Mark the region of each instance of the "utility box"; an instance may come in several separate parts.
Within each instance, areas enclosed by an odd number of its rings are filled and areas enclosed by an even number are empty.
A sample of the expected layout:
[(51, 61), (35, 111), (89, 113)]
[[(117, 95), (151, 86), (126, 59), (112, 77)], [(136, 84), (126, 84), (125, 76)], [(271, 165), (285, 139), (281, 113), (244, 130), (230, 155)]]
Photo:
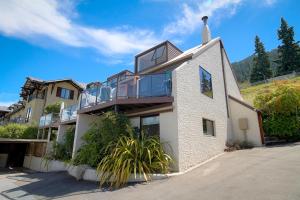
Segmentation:
[(5, 168), (7, 164), (8, 154), (0, 154), (0, 168)]
[(239, 118), (239, 126), (240, 130), (245, 130), (243, 131), (248, 130), (248, 119), (246, 118)]

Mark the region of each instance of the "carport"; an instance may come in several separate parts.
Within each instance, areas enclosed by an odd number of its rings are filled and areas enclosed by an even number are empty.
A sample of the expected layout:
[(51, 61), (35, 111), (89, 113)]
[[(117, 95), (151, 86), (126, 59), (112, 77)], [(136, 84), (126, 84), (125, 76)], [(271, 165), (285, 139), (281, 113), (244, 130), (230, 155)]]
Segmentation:
[(23, 165), (25, 155), (33, 155), (38, 157), (42, 157), (46, 152), (47, 144), (47, 140), (31, 139), (14, 139), (0, 138), (0, 167), (22, 167)]

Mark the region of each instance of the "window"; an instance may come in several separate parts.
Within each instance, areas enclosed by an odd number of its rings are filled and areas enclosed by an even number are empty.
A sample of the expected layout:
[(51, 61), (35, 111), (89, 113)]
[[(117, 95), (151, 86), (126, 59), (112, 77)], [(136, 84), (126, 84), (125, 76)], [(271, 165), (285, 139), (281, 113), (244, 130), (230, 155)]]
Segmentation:
[(158, 115), (156, 116), (152, 116), (142, 117), (141, 120), (141, 129), (145, 135), (146, 136), (158, 136), (158, 138), (160, 134), (159, 129), (160, 129), (159, 122), (159, 117)]
[(137, 68), (139, 72), (151, 67), (155, 66), (164, 62), (167, 61), (167, 49), (166, 45), (162, 45), (148, 52), (141, 55), (136, 58), (137, 64)]
[(200, 79), (201, 85), (200, 84), (201, 89), (201, 93), (205, 94), (207, 96), (213, 98), (213, 96), (212, 81), (211, 74), (205, 70), (201, 67), (200, 68), (200, 72), (199, 70), (200, 75)]
[(215, 132), (214, 121), (213, 121), (206, 119), (203, 118), (202, 120), (203, 128), (203, 133), (204, 135), (208, 135), (215, 136)]
[(74, 92), (75, 91), (64, 88), (58, 87), (57, 90), (56, 96), (64, 99), (73, 99), (74, 97)]
[(29, 107), (26, 112), (26, 120), (29, 120), (31, 117), (32, 111), (31, 107)]

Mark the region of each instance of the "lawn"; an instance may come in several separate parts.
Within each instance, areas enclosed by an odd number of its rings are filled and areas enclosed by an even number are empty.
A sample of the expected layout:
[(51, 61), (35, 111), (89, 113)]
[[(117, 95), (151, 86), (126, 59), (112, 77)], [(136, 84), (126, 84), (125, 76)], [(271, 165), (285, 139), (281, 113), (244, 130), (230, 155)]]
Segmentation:
[(293, 86), (299, 88), (300, 91), (300, 76), (297, 77), (289, 80), (285, 80), (275, 81), (271, 83), (262, 84), (254, 86), (251, 86), (247, 88), (241, 89), (241, 93), (245, 101), (252, 105), (253, 105), (253, 101), (256, 95), (263, 93), (266, 93), (271, 92), (277, 88), (278, 86), (283, 85)]

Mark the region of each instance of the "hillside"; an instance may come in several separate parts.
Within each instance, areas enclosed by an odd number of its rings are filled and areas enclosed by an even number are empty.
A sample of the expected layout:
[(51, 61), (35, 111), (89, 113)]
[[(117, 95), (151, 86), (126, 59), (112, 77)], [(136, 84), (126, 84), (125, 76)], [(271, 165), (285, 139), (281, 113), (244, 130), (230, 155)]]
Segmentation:
[[(240, 61), (232, 63), (232, 65), (233, 69), (238, 81), (239, 82), (241, 83), (246, 81), (249, 80), (252, 67), (253, 67), (253, 55), (252, 55)], [(277, 49), (274, 49), (269, 52), (267, 52), (269, 56), (269, 58), (273, 72), (275, 72), (277, 65), (277, 64), (272, 61), (279, 59), (278, 58), (278, 56)]]
[(253, 86), (243, 89), (241, 89), (241, 93), (245, 101), (252, 105), (253, 105), (253, 101), (256, 95), (273, 91), (275, 89), (280, 85), (291, 85), (295, 87), (300, 89), (300, 77), (298, 77), (288, 80), (275, 81), (271, 83), (261, 84), (262, 85)]

